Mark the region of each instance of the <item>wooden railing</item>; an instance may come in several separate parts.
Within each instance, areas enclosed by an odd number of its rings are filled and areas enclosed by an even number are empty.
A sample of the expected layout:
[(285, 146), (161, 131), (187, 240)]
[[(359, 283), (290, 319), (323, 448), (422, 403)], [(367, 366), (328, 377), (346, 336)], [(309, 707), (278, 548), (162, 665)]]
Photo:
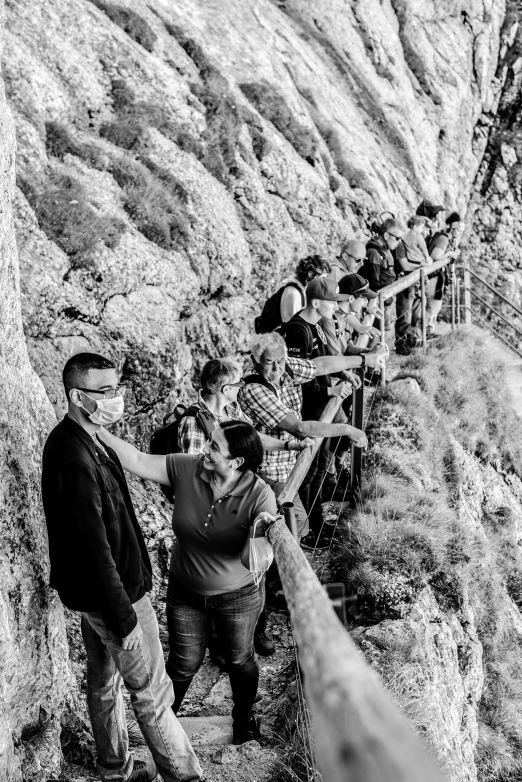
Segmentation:
[[(442, 782), (443, 776), (436, 762), (398, 710), (373, 669), (369, 665), (338, 618), (325, 590), (319, 581), (298, 543), (282, 520), (278, 519), (268, 533), (274, 552), (290, 614), (307, 703), (311, 713), (315, 752), (323, 782)], [(292, 503), (320, 446), (322, 438), (315, 438), (314, 445), (301, 452), (278, 501), (282, 504)], [(445, 267), (448, 262), (441, 261), (407, 275), (380, 291), (380, 305), (383, 312), (386, 299), (420, 281), (424, 311), (426, 276)], [(360, 389), (354, 392), (352, 407), (352, 425), (363, 428), (364, 406), (364, 381)], [(356, 493), (360, 484), (362, 464), (361, 449), (352, 447), (351, 488)], [(343, 400), (335, 396), (329, 402), (320, 420), (326, 422), (333, 420)], [(452, 325), (456, 323), (455, 298), (455, 276), (452, 272)], [(361, 336), (356, 344), (366, 347), (368, 336)], [(373, 324), (373, 316), (365, 316), (364, 325)], [(426, 342), (426, 327), (423, 321), (423, 341)], [(381, 341), (385, 339), (383, 326), (381, 332)]]

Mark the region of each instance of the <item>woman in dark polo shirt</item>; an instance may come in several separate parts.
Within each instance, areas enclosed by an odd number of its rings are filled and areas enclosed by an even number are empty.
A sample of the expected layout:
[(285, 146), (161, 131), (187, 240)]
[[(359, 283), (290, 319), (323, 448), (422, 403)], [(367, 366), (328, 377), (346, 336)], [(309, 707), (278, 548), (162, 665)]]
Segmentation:
[(175, 497), (173, 528), (176, 538), (171, 560), (167, 602), (170, 653), (166, 669), (173, 682), (175, 698), (173, 709), (177, 713), (185, 694), (205, 655), (213, 621), (227, 667), (232, 688), (234, 743), (242, 743), (259, 737), (258, 725), (252, 711), (258, 685), (259, 671), (253, 645), (254, 630), (264, 604), (264, 581), (256, 587), (252, 573), (241, 563), (241, 553), (253, 522), (261, 513), (275, 515), (277, 509), (274, 491), (256, 474), (264, 457), (259, 435), (250, 424), (242, 421), (226, 421), (214, 430), (201, 455), (175, 454), (160, 456), (145, 454), (103, 430), (101, 436), (117, 453), (125, 469), (141, 477), (173, 486)]

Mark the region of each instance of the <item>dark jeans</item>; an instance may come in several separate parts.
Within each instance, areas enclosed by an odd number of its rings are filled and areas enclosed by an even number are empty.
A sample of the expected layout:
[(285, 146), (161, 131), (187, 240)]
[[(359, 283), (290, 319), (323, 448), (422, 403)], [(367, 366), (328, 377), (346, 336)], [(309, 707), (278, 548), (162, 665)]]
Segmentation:
[(242, 721), (250, 716), (257, 692), (259, 676), (259, 670), (253, 644), (254, 630), (264, 605), (265, 598), (264, 579), (259, 587), (253, 584), (234, 591), (212, 596), (205, 596), (192, 592), (170, 573), (167, 597), (167, 615), (170, 652), (167, 663), (167, 672), (173, 682), (175, 699), (173, 710), (177, 712), (190, 683), (202, 664), (208, 644), (213, 622), (218, 639), (221, 652), (227, 664), (234, 704), (232, 714), (234, 720)]
[(397, 294), (396, 301), (396, 309), (397, 319), (395, 325), (395, 343), (396, 347), (403, 347), (409, 344), (415, 344), (422, 336), (421, 320), (422, 318), (422, 304), (420, 294), (420, 286), (415, 285)]

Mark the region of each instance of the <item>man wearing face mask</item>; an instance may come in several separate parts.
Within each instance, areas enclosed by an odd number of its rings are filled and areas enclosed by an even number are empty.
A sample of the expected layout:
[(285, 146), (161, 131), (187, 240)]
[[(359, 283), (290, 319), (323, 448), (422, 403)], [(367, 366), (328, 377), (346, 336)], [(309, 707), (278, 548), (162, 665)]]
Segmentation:
[[(99, 429), (121, 419), (124, 408), (124, 391), (113, 363), (97, 354), (81, 353), (68, 360), (63, 371), (63, 380), (68, 402), (68, 414), (49, 434), (43, 453), (42, 494), (48, 532), (51, 568), (50, 583), (58, 592), (64, 605), (81, 614), (81, 628), (87, 656), (87, 700), (97, 753), (97, 770), (102, 780), (124, 780), (128, 782), (147, 782), (154, 779), (158, 769), (165, 782), (195, 781), (201, 778), (201, 769), (188, 740), (171, 708), (174, 698), (172, 684), (166, 673), (156, 617), (147, 594), (152, 585), (151, 565), (120, 462), (115, 452), (97, 438)], [(135, 760), (130, 753), (121, 686), (122, 680), (130, 693), (135, 715), (154, 760)]]

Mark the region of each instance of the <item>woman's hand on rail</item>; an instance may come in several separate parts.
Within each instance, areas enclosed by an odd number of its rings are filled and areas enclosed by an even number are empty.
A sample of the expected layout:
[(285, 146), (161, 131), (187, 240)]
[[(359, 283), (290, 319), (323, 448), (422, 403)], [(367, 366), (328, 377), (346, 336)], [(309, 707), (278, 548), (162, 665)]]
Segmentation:
[(267, 531), (272, 525), (275, 521), (276, 517), (265, 511), (261, 513), (256, 517), (252, 523), (255, 528), (256, 532), (255, 537), (260, 537), (265, 535)]

